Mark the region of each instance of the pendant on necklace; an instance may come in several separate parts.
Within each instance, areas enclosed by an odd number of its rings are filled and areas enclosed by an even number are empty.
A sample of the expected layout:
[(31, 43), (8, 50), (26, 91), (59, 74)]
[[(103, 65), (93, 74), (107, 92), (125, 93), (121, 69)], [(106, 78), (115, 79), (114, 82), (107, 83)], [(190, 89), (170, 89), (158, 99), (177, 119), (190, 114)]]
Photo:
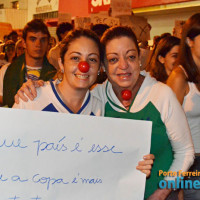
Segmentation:
[(122, 99), (127, 101), (131, 99), (132, 95), (132, 92), (129, 90), (125, 90), (127, 89), (123, 90), (121, 93), (122, 97)]

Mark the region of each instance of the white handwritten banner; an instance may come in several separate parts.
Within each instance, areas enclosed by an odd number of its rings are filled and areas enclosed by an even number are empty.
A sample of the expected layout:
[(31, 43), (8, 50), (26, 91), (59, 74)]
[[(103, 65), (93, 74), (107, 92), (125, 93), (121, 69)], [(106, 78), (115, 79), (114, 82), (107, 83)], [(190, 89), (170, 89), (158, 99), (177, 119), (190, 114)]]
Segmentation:
[(73, 200), (78, 200), (82, 199), (87, 200), (135, 200), (143, 199), (145, 183), (145, 175), (135, 169), (139, 160), (146, 154), (149, 153), (150, 145), (151, 122), (117, 119), (89, 116), (72, 115), (60, 113), (30, 111), (1, 108), (0, 113), (1, 132), (0, 137), (0, 199), (5, 200), (62, 200), (66, 199)]

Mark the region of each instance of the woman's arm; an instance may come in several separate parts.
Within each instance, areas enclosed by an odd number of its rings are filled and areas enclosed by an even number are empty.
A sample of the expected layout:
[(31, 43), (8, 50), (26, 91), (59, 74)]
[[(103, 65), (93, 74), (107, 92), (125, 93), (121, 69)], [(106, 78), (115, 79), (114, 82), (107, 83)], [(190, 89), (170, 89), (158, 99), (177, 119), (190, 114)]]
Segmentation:
[[(165, 96), (163, 90), (163, 102), (165, 98), (169, 98), (165, 101), (167, 102), (162, 105), (164, 107), (163, 112), (164, 113), (161, 113), (163, 121), (165, 124), (167, 131), (168, 137), (170, 141), (174, 154), (174, 159), (170, 168), (168, 171), (171, 171), (176, 172), (180, 170), (185, 171), (187, 171), (192, 164), (193, 164), (194, 158), (194, 148), (191, 135), (189, 126), (184, 111), (182, 107), (175, 96), (172, 91), (168, 88), (168, 92)], [(175, 180), (176, 177), (165, 177), (165, 180)]]
[(174, 69), (169, 77), (167, 81), (167, 85), (173, 90), (177, 97), (177, 98), (181, 105), (182, 105), (184, 98), (188, 92), (189, 91), (189, 87), (186, 78), (187, 80), (187, 78), (184, 71), (179, 67), (178, 67)]
[[(157, 88), (157, 91), (160, 91), (159, 94), (156, 105), (161, 114), (162, 121), (163, 121), (167, 130), (167, 134), (171, 144), (174, 154), (174, 158), (172, 163), (168, 171), (177, 172), (180, 170), (183, 172), (187, 171), (192, 164), (194, 160), (194, 148), (188, 123), (184, 112), (180, 104), (171, 89), (164, 85), (160, 88)], [(157, 189), (149, 198), (149, 200), (158, 199), (163, 200), (170, 194), (171, 190), (167, 188), (163, 189)], [(167, 181), (172, 181), (170, 180), (176, 181), (177, 176), (166, 176), (163, 178)]]

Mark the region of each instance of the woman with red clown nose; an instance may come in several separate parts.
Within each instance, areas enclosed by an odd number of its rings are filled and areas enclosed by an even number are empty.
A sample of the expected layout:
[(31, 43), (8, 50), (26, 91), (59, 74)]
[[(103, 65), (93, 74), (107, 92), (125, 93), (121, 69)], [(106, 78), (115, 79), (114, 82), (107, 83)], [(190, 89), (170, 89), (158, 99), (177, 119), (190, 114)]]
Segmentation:
[[(107, 74), (109, 80), (102, 85), (94, 88), (93, 93), (94, 96), (100, 96), (105, 106), (105, 111), (104, 116), (111, 117), (131, 119), (152, 121), (153, 123), (151, 141), (151, 148), (150, 153), (156, 156), (154, 162), (151, 172), (151, 176), (146, 180), (145, 199), (151, 200), (178, 199), (177, 192), (173, 192), (169, 189), (158, 189), (158, 183), (164, 178), (158, 175), (159, 170), (176, 172), (180, 170), (187, 171), (193, 162), (194, 150), (190, 132), (187, 121), (181, 106), (170, 88), (150, 77), (148, 73), (140, 73), (139, 49), (136, 37), (130, 28), (121, 26), (108, 29), (104, 34), (101, 39), (105, 52), (105, 67)], [(165, 177), (165, 181), (172, 180), (176, 180), (176, 177)]]
[(87, 30), (78, 30), (72, 31), (68, 34), (62, 42), (61, 51), (61, 56), (58, 61), (62, 75), (62, 79), (60, 82), (59, 80), (47, 82), (44, 87), (39, 88), (37, 98), (33, 101), (25, 102), (21, 101), (19, 105), (15, 104), (14, 107), (17, 108), (22, 108), (36, 110), (50, 111), (54, 112), (73, 113), (89, 115), (95, 115), (97, 116), (102, 115), (102, 104), (100, 100), (92, 95), (89, 89), (96, 79), (102, 58), (102, 54), (101, 47), (99, 39), (93, 31)]

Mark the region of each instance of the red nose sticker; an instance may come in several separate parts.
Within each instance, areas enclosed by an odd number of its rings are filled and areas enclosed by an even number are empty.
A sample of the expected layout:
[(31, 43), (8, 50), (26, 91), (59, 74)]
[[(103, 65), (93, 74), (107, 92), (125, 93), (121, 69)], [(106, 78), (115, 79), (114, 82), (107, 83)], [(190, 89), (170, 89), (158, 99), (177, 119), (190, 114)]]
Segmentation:
[(86, 73), (88, 72), (90, 67), (88, 63), (89, 62), (83, 61), (81, 61), (78, 65), (78, 67), (81, 72)]
[(123, 90), (121, 93), (123, 100), (130, 100), (132, 96), (132, 94), (130, 90)]

